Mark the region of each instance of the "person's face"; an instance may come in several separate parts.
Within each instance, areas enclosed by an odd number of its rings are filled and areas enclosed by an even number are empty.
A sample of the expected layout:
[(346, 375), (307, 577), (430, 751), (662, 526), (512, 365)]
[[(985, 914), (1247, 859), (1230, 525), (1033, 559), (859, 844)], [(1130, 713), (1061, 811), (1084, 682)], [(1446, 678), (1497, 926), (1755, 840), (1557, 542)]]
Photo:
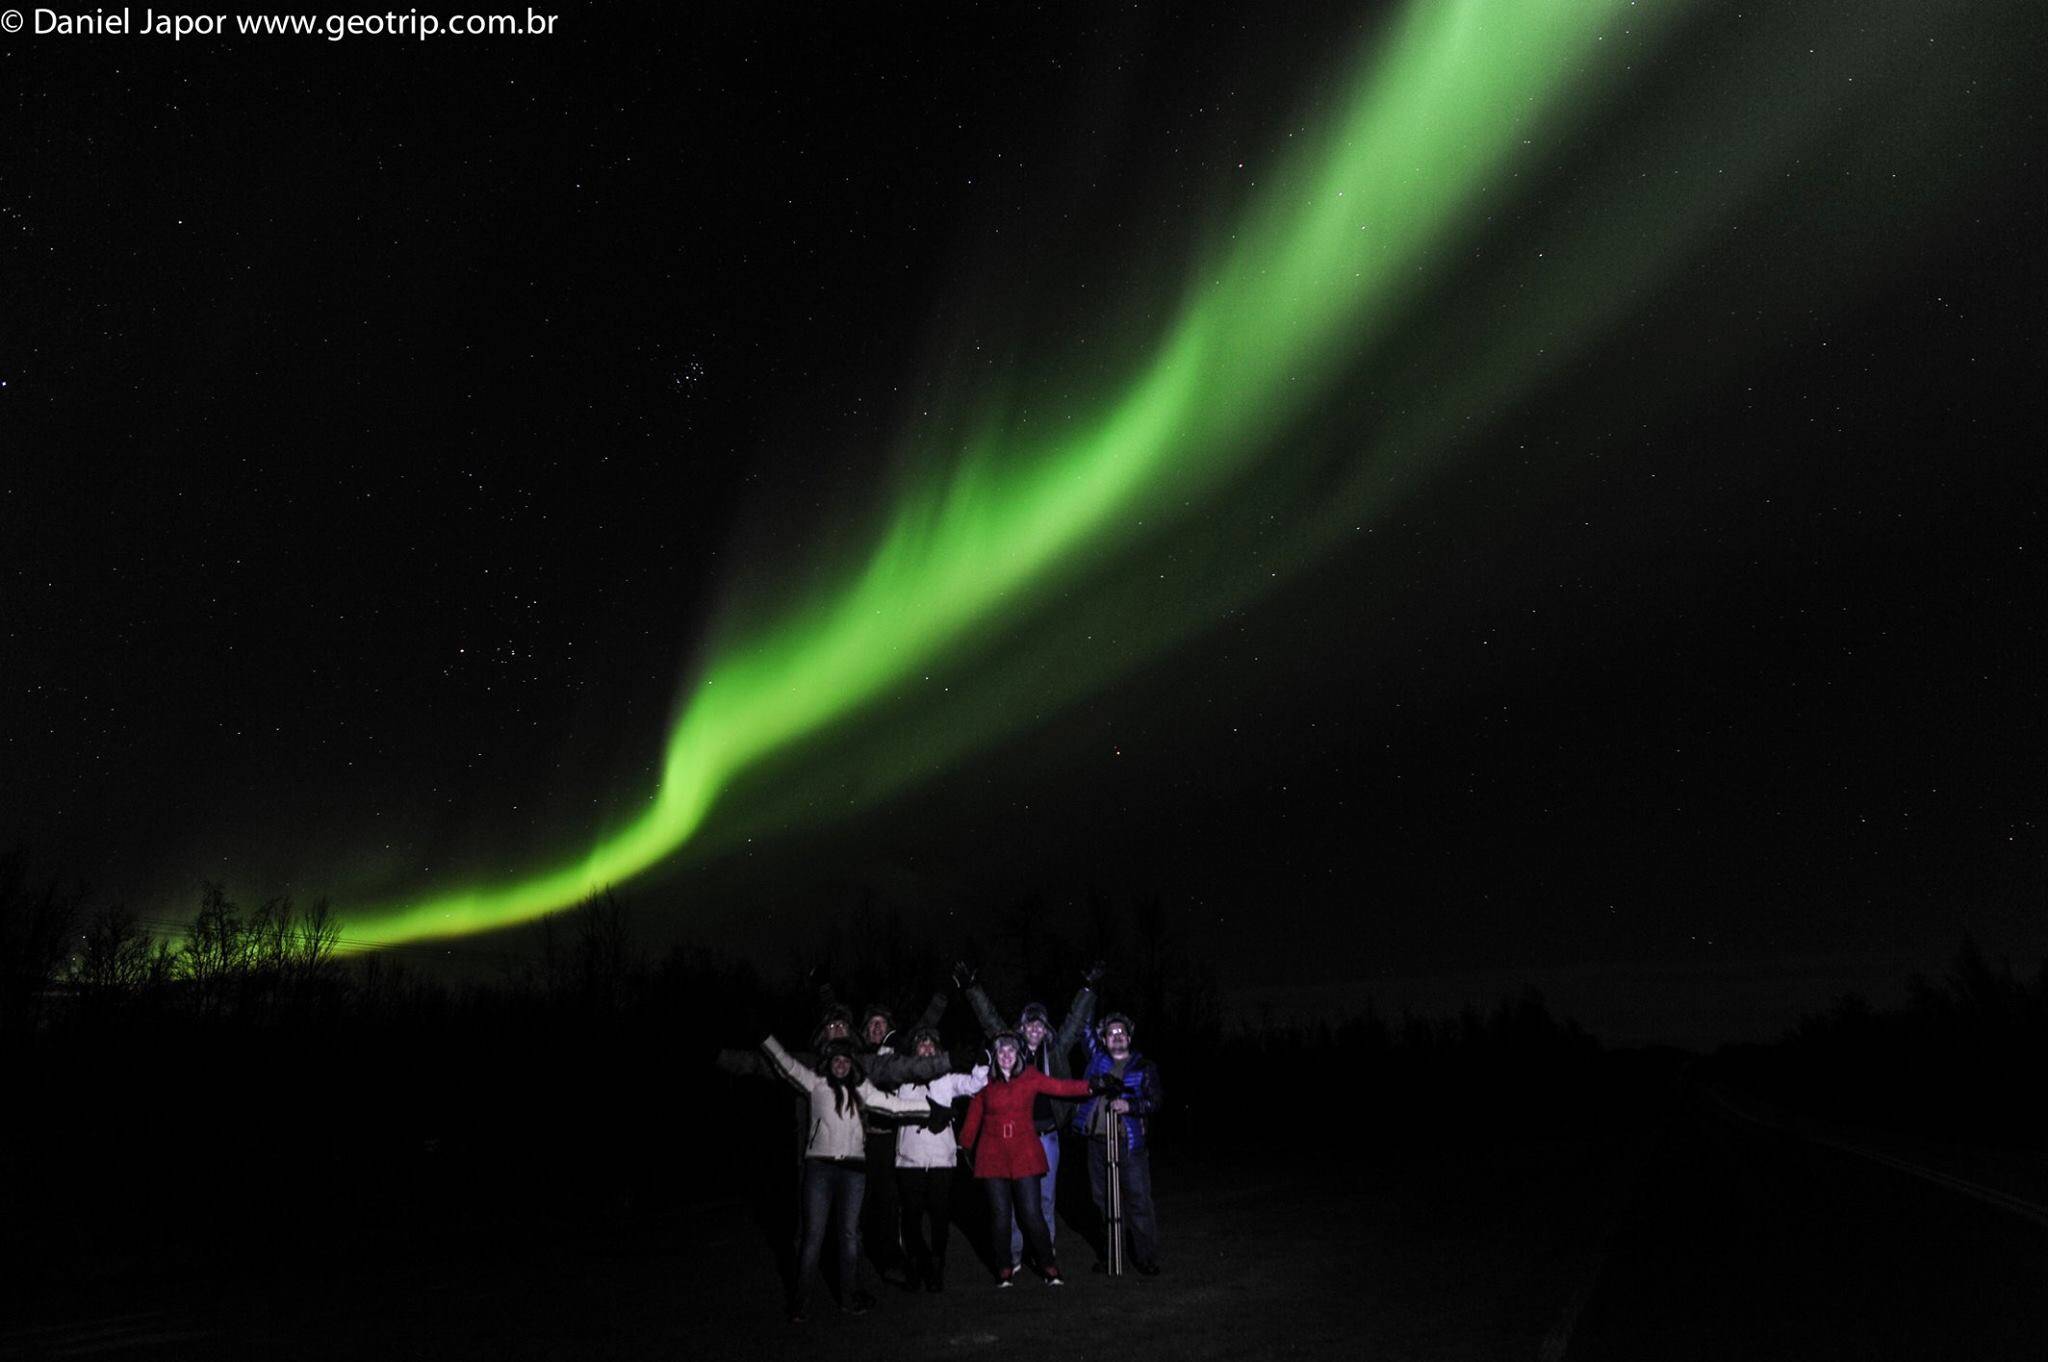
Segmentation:
[(868, 1018), (865, 1024), (863, 1033), (868, 1045), (879, 1045), (888, 1035), (889, 1027), (885, 1018), (878, 1015)]
[(1130, 1051), (1130, 1035), (1128, 1029), (1121, 1023), (1113, 1023), (1104, 1031), (1104, 1042), (1107, 1049), (1112, 1056), (1121, 1058)]
[(1007, 1039), (997, 1044), (995, 1054), (998, 1067), (1006, 1073), (1012, 1073), (1018, 1068), (1020, 1056), (1016, 1042)]
[(823, 1034), (827, 1041), (846, 1039), (850, 1034), (848, 1025), (844, 1020), (835, 1018), (826, 1024)]
[(1022, 1034), (1028, 1047), (1035, 1050), (1042, 1044), (1048, 1032), (1048, 1028), (1044, 1021), (1034, 1017), (1023, 1025)]
[(924, 1058), (935, 1057), (939, 1051), (936, 1043), (931, 1037), (920, 1037), (915, 1044), (914, 1052), (917, 1057)]
[(837, 1080), (844, 1081), (851, 1073), (853, 1066), (851, 1059), (843, 1055), (833, 1056), (830, 1062), (830, 1071), (833, 1078)]

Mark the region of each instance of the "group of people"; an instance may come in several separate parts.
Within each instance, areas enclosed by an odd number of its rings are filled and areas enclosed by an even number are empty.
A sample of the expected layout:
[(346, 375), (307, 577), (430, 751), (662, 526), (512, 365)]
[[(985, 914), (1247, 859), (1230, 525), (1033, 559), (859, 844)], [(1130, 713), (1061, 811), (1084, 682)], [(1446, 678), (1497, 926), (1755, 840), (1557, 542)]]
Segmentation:
[[(829, 1230), (836, 1252), (835, 1296), (841, 1311), (861, 1314), (875, 1302), (858, 1284), (863, 1243), (884, 1277), (910, 1290), (943, 1291), (955, 1172), (963, 1163), (986, 1192), (996, 1286), (1009, 1288), (1029, 1269), (1050, 1286), (1063, 1284), (1056, 1255), (1055, 1202), (1063, 1139), (1085, 1142), (1091, 1193), (1108, 1235), (1112, 1131), (1118, 1141), (1119, 1205), (1129, 1263), (1141, 1275), (1158, 1273), (1158, 1226), (1153, 1203), (1147, 1127), (1163, 1099), (1157, 1066), (1134, 1049), (1135, 1024), (1116, 1011), (1093, 1024), (1103, 965), (1091, 965), (1057, 1029), (1043, 1003), (1026, 1003), (1011, 1024), (996, 1010), (971, 967), (962, 961), (953, 979), (969, 1000), (986, 1044), (979, 1063), (957, 1070), (936, 1029), (949, 997), (938, 992), (900, 1044), (890, 1009), (871, 1005), (859, 1017), (828, 999), (808, 1053), (793, 1053), (771, 1035), (754, 1051), (723, 1051), (718, 1062), (726, 1071), (782, 1079), (802, 1094), (802, 1172), (798, 1246), (790, 1302), (792, 1319), (807, 1317)], [(1086, 1052), (1079, 1075), (1072, 1065), (1077, 1045)], [(955, 1105), (966, 1099), (965, 1115), (956, 1121)]]

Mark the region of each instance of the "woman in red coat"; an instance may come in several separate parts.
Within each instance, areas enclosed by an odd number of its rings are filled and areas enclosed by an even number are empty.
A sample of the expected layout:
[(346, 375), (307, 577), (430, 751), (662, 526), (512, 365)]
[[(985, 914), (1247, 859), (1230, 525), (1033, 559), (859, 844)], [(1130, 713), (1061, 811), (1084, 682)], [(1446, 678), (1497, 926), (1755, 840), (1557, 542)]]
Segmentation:
[[(1041, 1180), (1049, 1167), (1033, 1119), (1035, 1097), (1083, 1098), (1092, 1092), (1087, 1081), (1055, 1079), (1022, 1062), (1023, 1048), (1017, 1036), (1006, 1031), (992, 1038), (989, 1082), (971, 1101), (959, 1137), (961, 1146), (972, 1154), (975, 1177), (987, 1187), (992, 1214), (992, 1242), (1005, 1249), (1010, 1241), (1013, 1213), (1020, 1224), (1029, 1255), (1049, 1286), (1062, 1284), (1042, 1211)], [(998, 1275), (997, 1286), (1011, 1287), (1016, 1269), (1006, 1265)]]

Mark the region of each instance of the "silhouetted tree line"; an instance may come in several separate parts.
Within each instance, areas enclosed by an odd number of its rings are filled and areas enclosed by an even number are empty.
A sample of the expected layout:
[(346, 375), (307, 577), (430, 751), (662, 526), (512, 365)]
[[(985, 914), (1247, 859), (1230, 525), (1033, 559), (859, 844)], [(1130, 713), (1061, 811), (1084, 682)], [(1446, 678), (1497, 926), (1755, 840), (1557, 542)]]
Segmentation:
[(1385, 1153), (1434, 1148), (1455, 1152), (1527, 1142), (1532, 1130), (1579, 1135), (1600, 1119), (1601, 1046), (1574, 1021), (1553, 1015), (1539, 993), (1532, 990), (1483, 1010), (1470, 1004), (1453, 1017), (1438, 1017), (1406, 1012), (1390, 1019), (1371, 1004), (1349, 1018), (1287, 1026), (1251, 1025), (1226, 1038), (1206, 1079), (1228, 1085), (1237, 1074), (1278, 1081), (1278, 1091), (1295, 1094), (1312, 1120), (1322, 1094), (1335, 1085), (1355, 1089), (1360, 1115), (1346, 1124), (1346, 1139)]
[(1063, 1012), (1089, 959), (1110, 961), (1101, 1004), (1139, 1018), (1139, 1046), (1164, 1065), (1170, 1106), (1155, 1131), (1162, 1155), (1321, 1158), (1317, 1145), (1248, 1134), (1247, 1113), (1259, 1105), (1298, 1106), (1302, 1130), (1343, 1128), (1347, 1150), (1441, 1147), (1447, 1139), (1506, 1144), (1519, 1132), (1596, 1119), (1570, 1108), (1587, 1087), (1595, 1043), (1531, 995), (1447, 1020), (1376, 1014), (1292, 1028), (1226, 1022), (1214, 973), (1190, 949), (1165, 901), (1092, 899), (1077, 906), (1021, 896), (948, 941), (861, 893), (766, 976), (749, 963), (698, 947), (644, 951), (625, 901), (607, 892), (537, 924), (502, 952), (477, 944), (353, 953), (326, 907), (273, 898), (250, 909), (208, 884), (193, 916), (167, 931), (118, 907), (87, 908), (85, 895), (33, 883), (18, 855), (0, 861), (5, 1043), (31, 1116), (0, 1127), (0, 1228), (8, 1271), (85, 1275), (309, 1254), (330, 1259), (555, 1250), (582, 1237), (672, 1234), (689, 1202), (755, 1186), (783, 1196), (794, 1186), (789, 1092), (714, 1072), (712, 1054), (774, 1032), (800, 1047), (816, 1024), (822, 984), (853, 1008), (882, 1002), (907, 1026), (936, 989), (954, 996), (943, 1029), (962, 1064), (980, 1056), (980, 1031), (950, 982), (951, 961), (966, 955), (1006, 1013), (1035, 997)]
[(1877, 1009), (1862, 994), (1845, 994), (1824, 1012), (1809, 1015), (1775, 1045), (1731, 1047), (1716, 1057), (1716, 1066), (1732, 1081), (1788, 1109), (1838, 1121), (1955, 1141), (2037, 1149), (2048, 1148), (2040, 1075), (2048, 1070), (2048, 960), (2027, 976), (2007, 962), (1992, 963), (1974, 941), (1964, 941), (1944, 977), (1913, 976), (1903, 1005)]

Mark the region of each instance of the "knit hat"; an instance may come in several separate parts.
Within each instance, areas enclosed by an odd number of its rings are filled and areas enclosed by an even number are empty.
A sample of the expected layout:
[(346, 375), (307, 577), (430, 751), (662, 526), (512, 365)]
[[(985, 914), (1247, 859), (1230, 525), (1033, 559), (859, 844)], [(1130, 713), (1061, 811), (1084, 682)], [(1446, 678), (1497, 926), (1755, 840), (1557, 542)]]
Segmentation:
[(857, 1085), (865, 1080), (865, 1070), (851, 1043), (843, 1039), (837, 1039), (825, 1043), (821, 1048), (815, 1072), (830, 1079), (832, 1064), (836, 1058), (846, 1057), (852, 1066), (844, 1082), (850, 1085)]
[(850, 1034), (854, 1026), (852, 1012), (844, 1006), (835, 1004), (825, 1009), (820, 1015), (813, 1037), (813, 1049), (821, 1048), (827, 1043), (826, 1030), (835, 1021), (843, 1025)]
[(1136, 1025), (1129, 1016), (1121, 1012), (1112, 1012), (1101, 1020), (1098, 1029), (1098, 1034), (1105, 1034), (1110, 1026), (1114, 1024), (1121, 1024), (1130, 1038), (1134, 1041), (1136, 1034)]
[(1026, 1004), (1019, 1013), (1017, 1027), (1020, 1032), (1025, 1025), (1035, 1020), (1051, 1029), (1049, 1010), (1042, 1002), (1033, 1001)]
[(936, 1028), (926, 1025), (920, 1025), (911, 1031), (906, 1040), (906, 1048), (913, 1054), (921, 1040), (929, 1039), (942, 1054), (946, 1048)]

